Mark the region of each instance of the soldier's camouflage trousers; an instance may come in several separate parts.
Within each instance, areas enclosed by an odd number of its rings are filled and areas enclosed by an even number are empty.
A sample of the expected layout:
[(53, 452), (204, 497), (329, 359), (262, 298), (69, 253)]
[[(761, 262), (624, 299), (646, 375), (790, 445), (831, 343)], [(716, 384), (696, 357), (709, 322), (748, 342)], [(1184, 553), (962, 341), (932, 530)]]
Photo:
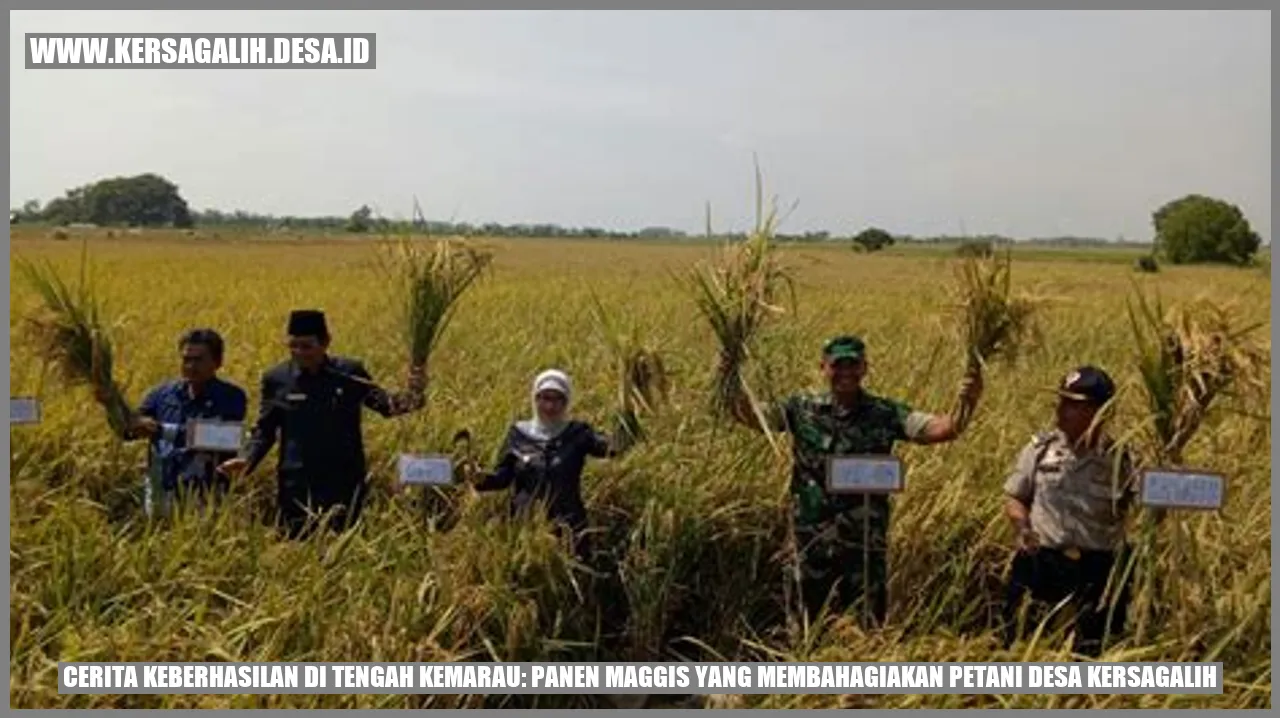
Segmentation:
[(865, 626), (883, 624), (887, 611), (887, 554), (890, 511), (887, 496), (858, 496), (848, 498), (843, 507), (823, 521), (809, 524), (797, 523), (794, 531), (797, 553), (796, 577), (802, 602), (811, 620), (815, 619), (825, 603), (830, 614), (839, 614), (856, 607), (858, 620)]

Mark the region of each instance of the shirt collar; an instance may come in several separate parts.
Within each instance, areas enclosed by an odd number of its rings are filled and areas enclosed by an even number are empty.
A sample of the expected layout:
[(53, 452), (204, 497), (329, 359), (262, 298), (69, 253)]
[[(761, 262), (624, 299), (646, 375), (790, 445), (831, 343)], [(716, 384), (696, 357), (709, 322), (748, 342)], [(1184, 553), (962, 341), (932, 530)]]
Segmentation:
[[(313, 376), (322, 376), (326, 374), (328, 369), (333, 367), (332, 355), (326, 355), (323, 360), (319, 369)], [(291, 377), (296, 379), (304, 375), (302, 368), (296, 361), (290, 360), (289, 364)]]
[(205, 384), (203, 393), (198, 395), (193, 393), (191, 383), (184, 379), (179, 379), (175, 382), (174, 389), (175, 393), (184, 401), (195, 401), (203, 399), (211, 399), (221, 383), (219, 377), (215, 376)]
[(838, 403), (834, 394), (829, 390), (825, 390), (822, 394), (822, 401), (829, 407), (832, 414), (836, 416), (848, 416), (856, 413), (868, 403), (868, 395), (865, 389), (859, 389), (854, 402), (852, 406), (846, 407)]
[(1100, 434), (1096, 443), (1091, 447), (1082, 448), (1068, 438), (1061, 429), (1054, 428), (1053, 433), (1054, 441), (1080, 458), (1106, 458), (1114, 446), (1113, 440), (1105, 433)]

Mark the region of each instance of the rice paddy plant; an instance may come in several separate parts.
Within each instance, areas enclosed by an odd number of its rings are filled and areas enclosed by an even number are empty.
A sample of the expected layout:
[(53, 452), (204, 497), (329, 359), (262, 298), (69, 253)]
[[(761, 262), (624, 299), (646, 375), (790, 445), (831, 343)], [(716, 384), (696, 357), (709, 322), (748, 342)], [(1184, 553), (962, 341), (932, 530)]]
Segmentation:
[[(961, 345), (966, 350), (965, 377), (979, 376), (991, 360), (999, 358), (1012, 367), (1025, 343), (1039, 340), (1038, 325), (1033, 321), (1036, 302), (1026, 295), (1016, 296), (1011, 293), (1012, 255), (1007, 250), (1003, 256), (993, 253), (988, 256), (969, 254), (958, 262), (955, 269), (956, 280), (952, 290), (960, 317), (959, 332)], [(958, 426), (963, 429), (970, 424), (973, 408), (961, 402), (956, 412)]]
[(430, 355), (447, 326), (462, 295), (480, 278), (492, 259), (492, 254), (447, 239), (435, 240), (427, 248), (405, 236), (389, 245), (385, 251), (383, 266), (397, 294), (403, 333), (409, 349), (410, 367), (426, 367)]
[(966, 372), (980, 372), (990, 361), (998, 358), (1012, 364), (1027, 343), (1036, 343), (1043, 338), (1034, 320), (1036, 300), (1028, 295), (1014, 295), (1012, 291), (1012, 254), (1007, 250), (1003, 255), (995, 254), (988, 258), (966, 257), (955, 264), (956, 281), (952, 291), (961, 316), (960, 335), (962, 345), (966, 350)]
[[(432, 353), (432, 407), (410, 421), (367, 421), (364, 435), (375, 480), (386, 480), (403, 447), (447, 453), (454, 432), (470, 427), (480, 456), (493, 449), (515, 412), (527, 412), (527, 382), (533, 367), (564, 364), (574, 375), (581, 407), (619, 403), (621, 354), (587, 347), (598, 324), (588, 311), (546, 311), (545, 287), (598, 287), (601, 297), (629, 297), (611, 318), (617, 327), (662, 327), (662, 364), (678, 380), (645, 418), (646, 442), (624, 460), (589, 463), (583, 487), (601, 565), (577, 563), (543, 522), (508, 519), (507, 497), (449, 487), (448, 522), (424, 513), (416, 495), (374, 492), (358, 530), (289, 543), (268, 523), (275, 496), (269, 467), (235, 486), (225, 505), (206, 515), (184, 513), (165, 525), (146, 521), (137, 498), (145, 446), (117, 442), (95, 419), (99, 409), (72, 392), (46, 391), (42, 424), (11, 429), (10, 698), (13, 707), (311, 708), (608, 707), (604, 696), (69, 696), (56, 693), (58, 660), (288, 661), (611, 660), (1069, 660), (1062, 628), (1053, 626), (1006, 654), (987, 618), (998, 605), (1010, 554), (996, 479), (1031, 433), (1053, 419), (1045, 384), (1084, 359), (1106, 366), (1123, 386), (1142, 382), (1126, 300), (1130, 265), (1017, 258), (1018, 283), (1089, 288), (1070, 305), (1036, 313), (1049, 340), (989, 386), (978, 430), (949, 454), (903, 446), (908, 490), (896, 497), (890, 536), (890, 618), (883, 631), (865, 631), (844, 616), (796, 631), (786, 621), (787, 469), (757, 435), (720, 431), (703, 403), (716, 378), (697, 370), (708, 333), (706, 318), (663, 275), (664, 268), (690, 265), (701, 249), (575, 242), (571, 261), (546, 263), (562, 242), (501, 241), (493, 280), (472, 284), (448, 325), (449, 342)], [(1253, 379), (1219, 390), (1181, 451), (1184, 464), (1224, 473), (1232, 483), (1223, 513), (1186, 515), (1162, 525), (1150, 563), (1168, 581), (1151, 598), (1160, 609), (1141, 634), (1132, 629), (1104, 660), (1223, 660), (1228, 683), (1222, 695), (1202, 696), (864, 696), (724, 695), (713, 703), (746, 708), (843, 707), (1265, 708), (1271, 705), (1270, 423), (1235, 409), (1271, 380), (1261, 366)], [(194, 323), (216, 327), (228, 338), (223, 377), (249, 389), (280, 352), (277, 319), (298, 302), (327, 307), (342, 351), (367, 358), (375, 376), (401, 360), (406, 342), (372, 332), (389, 307), (359, 261), (369, 250), (351, 243), (249, 241), (203, 248), (195, 266), (190, 241), (149, 236), (95, 245), (95, 303), (128, 303), (131, 322), (113, 327), (112, 343), (129, 347), (128, 374), (151, 385), (177, 373), (172, 337)], [(857, 321), (882, 359), (872, 366), (875, 387), (888, 395), (944, 396), (953, 384), (946, 372), (925, 372), (939, 343), (932, 312), (939, 273), (926, 257), (864, 255), (815, 247), (796, 294), (806, 320), (786, 323), (785, 341), (769, 345), (770, 364), (788, 386), (818, 381), (813, 347)], [(1218, 268), (1172, 268), (1153, 278), (1168, 297), (1206, 293), (1237, 329), (1268, 320), (1269, 281), (1255, 273)], [(80, 258), (77, 246), (18, 231), (14, 248), (68, 275)], [(15, 384), (41, 359), (42, 344), (16, 331), (10, 366)], [(21, 281), (10, 290), (14, 328), (45, 299)], [(1123, 391), (1118, 412), (1154, 427), (1144, 394)], [(1187, 366), (1217, 367), (1213, 342), (1187, 342), (1183, 353), (1204, 355)], [(194, 284), (216, 299), (182, 304)], [(1216, 327), (1211, 311), (1187, 326)], [(857, 316), (851, 316), (849, 287), (857, 287)]]
[[(1238, 309), (1203, 297), (1165, 309), (1158, 295), (1150, 301), (1139, 288), (1127, 304), (1140, 383), (1144, 395), (1147, 420), (1139, 447), (1151, 467), (1182, 468), (1187, 447), (1205, 423), (1215, 405), (1236, 398), (1250, 399), (1269, 395), (1269, 353), (1256, 334), (1266, 323), (1240, 322)], [(1144, 513), (1139, 530), (1138, 555), (1140, 589), (1137, 616), (1139, 635), (1145, 636), (1159, 606), (1153, 605), (1157, 596), (1167, 595), (1165, 576), (1154, 564), (1158, 514)], [(1174, 539), (1175, 551), (1185, 544)]]
[(54, 268), (47, 263), (39, 265), (22, 258), (17, 258), (17, 266), (22, 276), (43, 301), (43, 305), (27, 319), (26, 324), (44, 359), (60, 365), (64, 378), (71, 382), (90, 386), (96, 399), (104, 407), (110, 425), (117, 435), (124, 435), (129, 428), (132, 412), (122, 389), (114, 378), (114, 353), (110, 327), (106, 314), (88, 282), (88, 241), (83, 244), (79, 283), (73, 288), (66, 283)]
[(716, 261), (696, 266), (689, 275), (687, 282), (700, 315), (710, 327), (719, 344), (719, 352), (715, 385), (712, 394), (712, 410), (720, 415), (728, 410), (734, 397), (749, 389), (744, 383), (742, 371), (751, 351), (751, 345), (769, 317), (784, 312), (782, 301), (789, 290), (793, 305), (795, 296), (792, 276), (779, 260), (775, 237), (779, 219), (776, 197), (765, 211), (763, 181), (757, 164), (756, 173), (756, 224), (744, 241), (727, 243), (720, 248)]
[(1265, 322), (1240, 322), (1237, 308), (1202, 298), (1178, 305), (1166, 313), (1158, 296), (1152, 303), (1139, 291), (1127, 307), (1135, 343), (1141, 386), (1144, 391), (1150, 418), (1148, 438), (1151, 454), (1157, 462), (1181, 463), (1185, 448), (1201, 427), (1215, 403), (1243, 394), (1247, 398), (1265, 394), (1269, 379), (1269, 349), (1262, 344), (1256, 333), (1267, 326)]
[(639, 412), (653, 412), (669, 399), (670, 380), (660, 353), (642, 340), (638, 326), (623, 328), (615, 315), (611, 314), (597, 294), (591, 291), (590, 308), (597, 334), (617, 364), (617, 409), (614, 415), (615, 431), (631, 444), (645, 437), (639, 417)]

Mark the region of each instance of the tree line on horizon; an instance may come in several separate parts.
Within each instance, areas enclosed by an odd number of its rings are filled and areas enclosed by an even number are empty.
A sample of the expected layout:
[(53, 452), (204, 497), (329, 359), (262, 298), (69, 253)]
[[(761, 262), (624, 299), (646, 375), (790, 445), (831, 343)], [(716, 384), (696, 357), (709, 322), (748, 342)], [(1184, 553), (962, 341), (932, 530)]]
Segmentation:
[[(671, 227), (652, 226), (630, 231), (595, 227), (566, 227), (552, 223), (475, 223), (432, 220), (392, 220), (375, 216), (369, 205), (363, 205), (347, 216), (282, 216), (242, 211), (192, 210), (173, 182), (152, 172), (129, 177), (111, 177), (71, 189), (46, 204), (34, 199), (11, 211), (10, 224), (78, 225), (192, 228), (196, 226), (274, 232), (315, 232), (379, 235), (389, 233), (416, 232), (445, 236), (467, 236), (676, 240), (700, 237)], [(872, 226), (850, 237), (822, 231), (775, 235), (779, 242), (838, 242), (850, 244), (856, 251), (875, 252), (897, 244), (956, 244), (968, 250), (989, 253), (995, 247), (1012, 244), (1064, 247), (1148, 247), (1153, 262), (1156, 255), (1173, 264), (1210, 263), (1249, 265), (1263, 243), (1238, 207), (1225, 201), (1198, 194), (1190, 194), (1163, 204), (1152, 215), (1154, 237), (1147, 241), (1066, 236), (1017, 239), (995, 235), (957, 235), (922, 237), (894, 233)], [(745, 238), (745, 232), (717, 234), (716, 239), (729, 240)]]

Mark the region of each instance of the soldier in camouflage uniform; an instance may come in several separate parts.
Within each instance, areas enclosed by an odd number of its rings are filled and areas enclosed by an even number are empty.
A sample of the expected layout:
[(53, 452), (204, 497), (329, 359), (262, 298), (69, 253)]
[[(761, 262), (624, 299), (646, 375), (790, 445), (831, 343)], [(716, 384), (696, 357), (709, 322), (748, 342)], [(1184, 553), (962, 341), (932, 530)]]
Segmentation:
[[(887, 552), (891, 502), (885, 494), (832, 494), (825, 490), (829, 458), (846, 455), (891, 454), (896, 441), (932, 444), (955, 440), (964, 429), (956, 418), (917, 411), (901, 402), (875, 395), (861, 387), (867, 370), (864, 342), (856, 336), (840, 336), (824, 345), (821, 367), (830, 389), (821, 393), (799, 393), (759, 411), (770, 430), (791, 432), (793, 439), (793, 468), (791, 484), (799, 585), (802, 603), (812, 618), (827, 604), (834, 612), (842, 612), (863, 598), (864, 608), (860, 615), (865, 623), (883, 624), (887, 610)], [(971, 415), (982, 390), (981, 374), (975, 372), (962, 382), (961, 397), (966, 416)], [(748, 397), (739, 393), (733, 404), (733, 416), (741, 423), (759, 431), (762, 427)]]

